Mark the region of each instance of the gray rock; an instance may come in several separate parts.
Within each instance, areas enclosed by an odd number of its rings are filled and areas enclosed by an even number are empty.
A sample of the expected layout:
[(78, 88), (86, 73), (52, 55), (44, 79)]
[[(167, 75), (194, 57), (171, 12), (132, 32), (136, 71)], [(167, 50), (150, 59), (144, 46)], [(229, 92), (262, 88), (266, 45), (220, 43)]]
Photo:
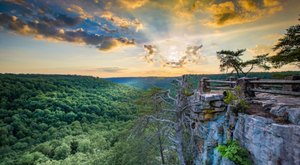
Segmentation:
[(300, 125), (300, 108), (291, 108), (287, 110), (288, 114), (288, 119), (291, 123), (295, 124)]
[(219, 101), (211, 101), (210, 104), (211, 106), (216, 107), (218, 108), (226, 106), (224, 105), (226, 104), (222, 101), (218, 100)]
[(271, 113), (277, 116), (282, 117), (287, 113), (287, 109), (290, 107), (283, 105), (278, 105), (273, 107), (272, 107), (270, 111), (270, 113)]
[(216, 101), (223, 100), (224, 96), (221, 94), (214, 94), (210, 93), (208, 94), (203, 94), (200, 96), (200, 100), (204, 102), (208, 102), (207, 103), (211, 101)]
[(221, 165), (237, 165), (235, 163), (230, 160), (226, 159), (227, 158), (222, 158), (220, 164)]
[[(261, 100), (253, 100), (253, 103), (258, 103), (262, 105), (265, 112), (269, 112), (280, 117), (286, 117), (292, 124), (277, 124), (272, 119), (254, 115), (240, 114), (236, 117), (232, 111), (233, 107), (229, 106), (227, 108), (226, 113), (220, 113), (215, 117), (212, 120), (203, 122), (200, 118), (202, 116), (201, 112), (205, 109), (212, 109), (216, 110), (221, 109), (213, 107), (223, 106), (223, 95), (219, 94), (203, 94), (195, 97), (199, 105), (193, 107), (192, 109), (198, 111), (197, 115), (192, 115), (192, 117), (197, 119), (196, 128), (194, 129), (195, 133), (200, 140), (201, 144), (198, 148), (198, 155), (195, 161), (196, 165), (200, 165), (204, 164), (209, 165), (235, 165), (232, 161), (222, 157), (215, 148), (218, 145), (226, 143), (226, 141), (232, 138), (238, 140), (240, 144), (248, 150), (254, 165), (300, 165), (300, 104), (294, 104), (299, 99), (282, 98), (278, 99), (272, 96), (272, 98), (267, 97)], [(289, 101), (287, 105), (287, 100)]]
[(300, 126), (296, 125), (283, 125), (274, 123), (272, 120), (261, 117), (249, 115), (239, 115), (234, 132), (234, 138), (238, 140), (251, 154), (254, 164), (259, 165), (272, 164), (276, 165), (285, 164), (294, 165), (298, 165), (300, 161)]
[(289, 106), (283, 105), (277, 105), (279, 106), (272, 107), (270, 113), (271, 113), (277, 116), (282, 117), (287, 117), (290, 122), (297, 125), (300, 125), (300, 108), (290, 108)]

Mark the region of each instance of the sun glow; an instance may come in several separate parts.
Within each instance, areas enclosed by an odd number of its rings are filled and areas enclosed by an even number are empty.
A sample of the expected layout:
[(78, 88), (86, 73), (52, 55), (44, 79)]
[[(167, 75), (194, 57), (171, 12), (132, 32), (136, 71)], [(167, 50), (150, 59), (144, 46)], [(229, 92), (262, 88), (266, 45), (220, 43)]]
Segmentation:
[(173, 45), (174, 46), (170, 46), (168, 51), (167, 54), (166, 60), (170, 62), (179, 62), (180, 58), (181, 60), (182, 55), (179, 54), (181, 54), (178, 47)]

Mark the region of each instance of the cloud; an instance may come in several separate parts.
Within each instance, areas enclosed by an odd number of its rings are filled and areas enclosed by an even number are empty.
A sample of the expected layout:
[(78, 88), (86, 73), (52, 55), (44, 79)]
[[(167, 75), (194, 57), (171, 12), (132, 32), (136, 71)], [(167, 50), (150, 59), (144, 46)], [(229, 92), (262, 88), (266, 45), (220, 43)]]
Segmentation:
[[(85, 45), (90, 45), (95, 47), (102, 51), (112, 50), (119, 47), (136, 44), (134, 39), (128, 37), (128, 35), (124, 35), (116, 30), (109, 29), (115, 27), (112, 25), (108, 26), (107, 24), (103, 24), (101, 21), (107, 21), (98, 16), (97, 19), (92, 19), (93, 17), (81, 7), (75, 4), (68, 5), (69, 7), (60, 9), (54, 8), (55, 2), (53, 6), (49, 6), (47, 2), (39, 1), (30, 3), (27, 1), (15, 0), (14, 0), (0, 2), (0, 5), (4, 6), (0, 10), (0, 27), (20, 35), (29, 36), (41, 40), (53, 41), (55, 42), (60, 41), (80, 44)], [(136, 20), (132, 21), (113, 16), (109, 20), (120, 26), (127, 29), (130, 25), (140, 29), (142, 25)]]
[(285, 35), (278, 33), (274, 33), (276, 34), (270, 34), (262, 36), (262, 39), (273, 42), (277, 42), (278, 40), (279, 39), (283, 37)]
[(283, 9), (282, 8), (282, 7), (279, 1), (279, 0), (263, 0), (258, 1), (254, 0), (237, 0), (237, 2), (231, 1), (224, 2), (220, 3), (215, 3), (208, 7), (207, 8), (208, 13), (212, 14), (212, 19), (207, 22), (207, 25), (218, 27), (230, 25), (239, 24), (256, 21), (257, 20), (265, 16), (273, 14)]
[(281, 3), (277, 0), (263, 0), (264, 5), (268, 7), (270, 7), (279, 6), (280, 4)]
[(249, 0), (239, 0), (238, 3), (243, 10), (249, 12), (254, 12), (258, 10), (259, 10), (255, 1)]
[(259, 44), (261, 45), (257, 45), (253, 48), (248, 49), (249, 52), (254, 56), (266, 54), (273, 55), (277, 54), (273, 51), (272, 47), (273, 49), (273, 46), (271, 45)]
[(142, 29), (143, 29), (143, 25), (138, 19), (132, 20), (124, 18), (119, 17), (114, 15), (112, 12), (107, 11), (102, 13), (101, 18), (105, 18), (107, 20), (112, 22), (117, 26), (124, 29), (127, 29), (131, 27), (135, 28), (136, 31), (138, 31)]
[(114, 67), (100, 67), (102, 68), (97, 68), (92, 70), (92, 71), (96, 71), (108, 73), (116, 73), (121, 72), (127, 70), (126, 68)]
[(123, 38), (118, 39), (112, 38), (108, 38), (110, 39), (103, 40), (103, 42), (98, 46), (96, 47), (100, 49), (98, 50), (108, 51), (113, 49), (117, 47), (125, 46), (126, 45), (133, 45), (135, 44), (134, 40), (130, 40)]
[(1, 26), (18, 34), (29, 36), (33, 36), (37, 39), (43, 39), (51, 41), (62, 41), (76, 43), (80, 44), (93, 45), (101, 50), (107, 51), (112, 49), (121, 45), (131, 45), (135, 44), (134, 40), (130, 40), (126, 38), (115, 38), (86, 32), (85, 30), (81, 28), (73, 30), (66, 30), (62, 28), (65, 26), (71, 26), (75, 24), (77, 19), (71, 18), (64, 16), (60, 15), (54, 20), (42, 17), (38, 21), (32, 22), (25, 22), (18, 18), (4, 14), (0, 14), (0, 26)]
[(148, 0), (119, 0), (119, 3), (124, 7), (130, 9), (134, 9), (139, 8), (143, 6), (150, 1)]
[(176, 68), (180, 68), (184, 67), (187, 63), (192, 63), (196, 64), (201, 61), (200, 49), (202, 48), (202, 45), (198, 46), (187, 46), (184, 51), (179, 50), (177, 46), (170, 46), (170, 47), (168, 51), (163, 51), (159, 52), (157, 46), (153, 45), (144, 45), (145, 53), (144, 60), (149, 63), (157, 63), (161, 66), (163, 67)]
[(67, 11), (72, 12), (79, 14), (80, 18), (84, 19), (91, 18), (92, 18), (92, 15), (88, 13), (81, 7), (77, 5), (73, 4), (71, 4), (70, 7), (67, 8)]
[(154, 61), (155, 56), (157, 55), (158, 51), (157, 47), (153, 45), (144, 45), (144, 49), (146, 53), (144, 57), (144, 60), (149, 63), (153, 63)]

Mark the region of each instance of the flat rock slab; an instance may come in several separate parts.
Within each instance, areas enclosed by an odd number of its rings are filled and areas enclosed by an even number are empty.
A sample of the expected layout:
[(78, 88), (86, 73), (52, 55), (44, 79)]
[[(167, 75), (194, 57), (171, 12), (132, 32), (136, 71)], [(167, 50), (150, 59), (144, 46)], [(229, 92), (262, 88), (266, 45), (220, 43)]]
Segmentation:
[(216, 101), (220, 101), (224, 99), (224, 95), (222, 94), (218, 94), (210, 93), (208, 94), (201, 94), (200, 96), (200, 100), (204, 102)]
[(286, 105), (296, 107), (300, 107), (300, 97), (287, 96), (281, 95), (277, 95), (262, 93), (258, 93), (260, 94), (256, 94), (256, 99), (255, 97), (253, 101), (261, 102), (263, 103), (265, 102), (278, 105)]

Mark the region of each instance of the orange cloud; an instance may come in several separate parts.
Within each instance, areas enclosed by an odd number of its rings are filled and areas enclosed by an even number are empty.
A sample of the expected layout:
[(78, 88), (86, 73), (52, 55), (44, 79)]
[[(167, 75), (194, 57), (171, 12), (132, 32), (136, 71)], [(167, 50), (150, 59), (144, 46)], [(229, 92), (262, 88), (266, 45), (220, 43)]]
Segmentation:
[(137, 31), (138, 31), (144, 28), (143, 24), (137, 19), (133, 20), (130, 20), (126, 18), (123, 18), (113, 15), (114, 14), (108, 11), (102, 13), (101, 17), (106, 19), (112, 22), (117, 26), (121, 28), (126, 28), (126, 29), (130, 27), (134, 27), (136, 30)]
[(238, 3), (244, 10), (250, 12), (254, 12), (258, 10), (257, 4), (253, 1), (251, 0), (239, 0)]
[(279, 6), (280, 4), (281, 3), (277, 0), (263, 0), (264, 5), (268, 7), (270, 7)]
[(150, 1), (148, 0), (119, 0), (119, 3), (123, 6), (129, 9), (134, 9), (139, 8), (143, 6)]
[(103, 42), (98, 46), (96, 47), (100, 49), (98, 50), (105, 51), (109, 51), (114, 49), (117, 48), (127, 45), (133, 45), (136, 43), (133, 40), (123, 39), (110, 38), (108, 39), (103, 40)]
[(71, 6), (67, 8), (67, 11), (72, 12), (79, 14), (82, 19), (92, 18), (92, 16), (86, 12), (83, 8), (77, 5), (73, 4)]
[(256, 21), (257, 20), (265, 16), (273, 14), (281, 10), (282, 10), (282, 6), (278, 0), (264, 0), (263, 2), (259, 2), (254, 0), (238, 0), (237, 3), (230, 1), (225, 2), (216, 4), (213, 4), (205, 10), (212, 14), (212, 19), (208, 21), (207, 20), (207, 25), (218, 27), (220, 27), (230, 25), (239, 24)]

